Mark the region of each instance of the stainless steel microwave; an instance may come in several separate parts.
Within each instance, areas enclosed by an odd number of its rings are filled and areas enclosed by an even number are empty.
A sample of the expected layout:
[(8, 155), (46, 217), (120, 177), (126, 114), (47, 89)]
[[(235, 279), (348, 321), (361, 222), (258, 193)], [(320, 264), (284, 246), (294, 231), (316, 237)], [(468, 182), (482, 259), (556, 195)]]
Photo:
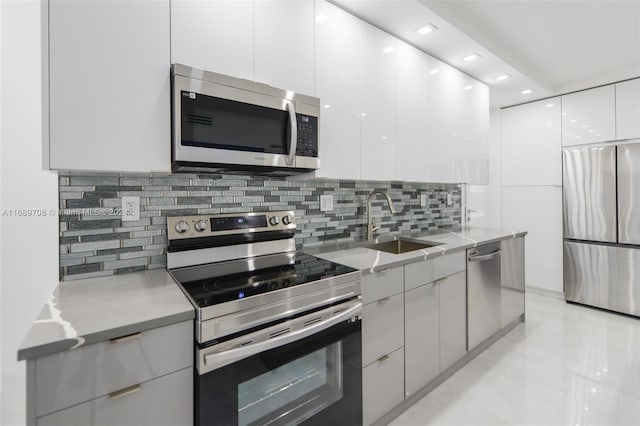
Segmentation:
[(320, 99), (250, 81), (194, 68), (175, 63), (172, 67), (172, 171), (199, 171), (232, 172), (278, 175), (289, 175), (307, 172), (319, 168), (319, 127)]

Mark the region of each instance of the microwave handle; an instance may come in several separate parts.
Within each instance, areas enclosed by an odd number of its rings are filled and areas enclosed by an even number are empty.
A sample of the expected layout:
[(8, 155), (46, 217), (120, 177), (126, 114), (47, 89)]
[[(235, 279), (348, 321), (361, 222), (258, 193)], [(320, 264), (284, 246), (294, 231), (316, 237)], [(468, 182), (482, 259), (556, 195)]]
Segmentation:
[(294, 165), (295, 158), (297, 146), (297, 122), (296, 115), (295, 106), (293, 102), (287, 101), (285, 105), (288, 112), (291, 130), (291, 137), (289, 147), (289, 152), (286, 161), (287, 165), (292, 166)]

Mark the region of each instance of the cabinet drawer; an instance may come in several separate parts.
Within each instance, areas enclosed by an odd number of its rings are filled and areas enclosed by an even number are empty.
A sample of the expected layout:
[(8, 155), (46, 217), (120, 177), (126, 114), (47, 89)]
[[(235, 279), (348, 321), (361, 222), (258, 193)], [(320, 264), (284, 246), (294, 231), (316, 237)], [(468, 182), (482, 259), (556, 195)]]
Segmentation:
[(149, 425), (191, 426), (193, 422), (193, 368), (188, 368), (142, 383), (135, 387), (118, 392), (38, 418), (36, 422), (37, 426), (68, 426), (73, 425), (96, 426), (128, 425), (145, 426)]
[(466, 270), (466, 260), (465, 256), (466, 252), (464, 250), (460, 252), (438, 257), (433, 259), (433, 279), (436, 280)]
[(41, 416), (63, 408), (107, 394), (193, 365), (193, 321), (187, 321), (180, 323), (145, 331), (135, 335), (98, 343), (36, 359), (35, 373), (38, 381), (36, 389), (36, 415)]
[(403, 289), (404, 274), (403, 267), (398, 267), (368, 275), (364, 275), (362, 278), (362, 299), (364, 305), (395, 294), (402, 293)]
[(434, 271), (433, 259), (429, 259), (410, 264), (404, 266), (405, 279), (404, 284), (404, 290), (407, 291), (418, 287), (422, 285), (433, 281)]
[(363, 369), (363, 425), (369, 425), (376, 420), (389, 411), (404, 400), (404, 351), (402, 348), (390, 354), (383, 360), (377, 361)]
[(363, 366), (367, 365), (403, 346), (404, 342), (404, 299), (403, 294), (398, 294), (387, 298), (382, 299), (364, 306), (362, 314), (362, 354)]

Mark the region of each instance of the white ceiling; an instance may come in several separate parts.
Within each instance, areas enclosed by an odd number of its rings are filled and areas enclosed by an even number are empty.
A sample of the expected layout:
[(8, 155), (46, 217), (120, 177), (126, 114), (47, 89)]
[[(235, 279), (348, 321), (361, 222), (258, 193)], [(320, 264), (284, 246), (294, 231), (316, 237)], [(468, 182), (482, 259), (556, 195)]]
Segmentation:
[[(492, 107), (499, 107), (621, 80), (640, 76), (640, 0), (416, 0), (330, 0), (341, 7), (490, 85)], [(418, 35), (414, 30), (428, 22), (435, 24), (438, 30), (424, 36)], [(478, 52), (482, 58), (469, 64), (460, 58), (470, 52)], [(512, 78), (502, 82), (495, 81), (495, 77), (504, 73), (512, 74)], [(535, 90), (530, 96), (519, 93), (526, 88)]]

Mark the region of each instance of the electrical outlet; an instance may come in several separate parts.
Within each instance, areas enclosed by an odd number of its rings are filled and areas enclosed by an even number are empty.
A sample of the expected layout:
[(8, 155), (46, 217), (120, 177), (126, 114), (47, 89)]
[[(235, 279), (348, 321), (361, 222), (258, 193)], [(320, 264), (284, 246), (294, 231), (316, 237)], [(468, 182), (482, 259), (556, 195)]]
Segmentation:
[(452, 195), (453, 194), (447, 194), (447, 205), (450, 206), (453, 204)]
[(425, 207), (427, 203), (427, 195), (425, 194), (421, 194), (420, 197), (420, 205), (421, 207)]
[(140, 197), (136, 196), (122, 196), (122, 221), (135, 221), (140, 220)]
[(329, 194), (327, 195), (321, 195), (320, 198), (320, 210), (323, 211), (329, 211), (333, 210), (333, 196)]

